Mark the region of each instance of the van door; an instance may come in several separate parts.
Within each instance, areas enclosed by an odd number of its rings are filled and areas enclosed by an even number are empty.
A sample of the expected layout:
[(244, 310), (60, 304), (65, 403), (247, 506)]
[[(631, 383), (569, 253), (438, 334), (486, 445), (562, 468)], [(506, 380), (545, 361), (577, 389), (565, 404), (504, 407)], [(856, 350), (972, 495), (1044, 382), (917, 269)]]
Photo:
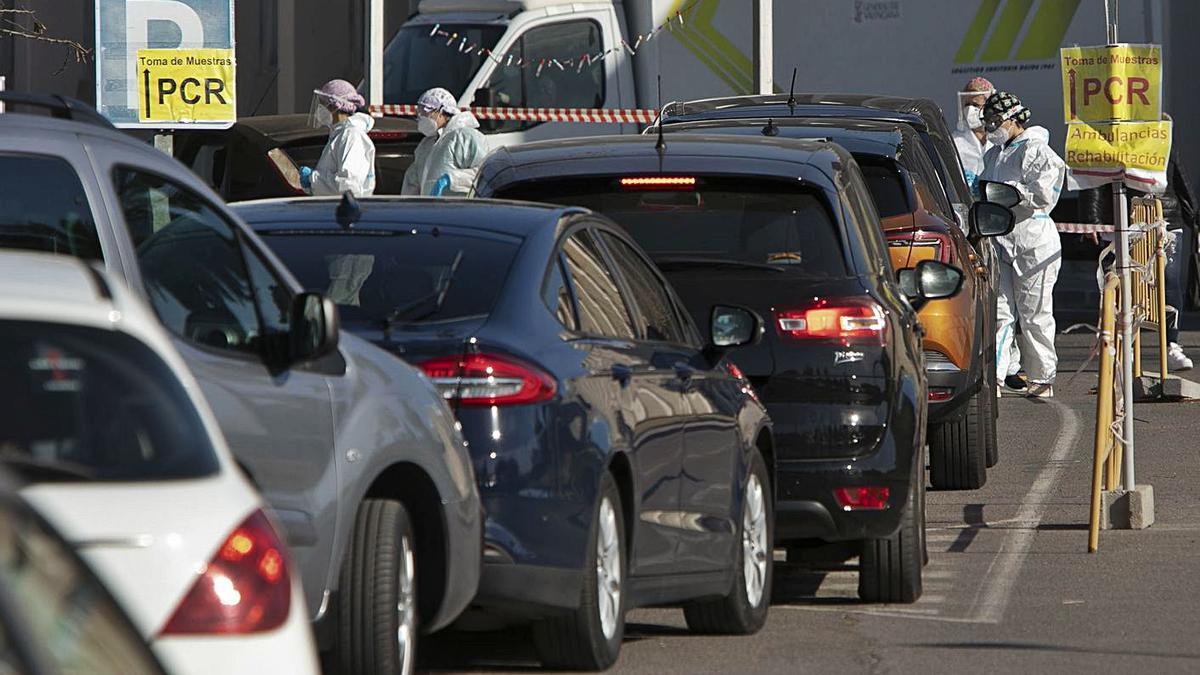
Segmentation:
[[(620, 36), (613, 33), (611, 10), (595, 9), (513, 23), (494, 51), (496, 58), (486, 62), (462, 100), (472, 106), (520, 108), (579, 108), (596, 109), (621, 107), (620, 67), (624, 54), (607, 50), (620, 48)], [(623, 125), (547, 122), (481, 120), (481, 127), (492, 149), (531, 141), (589, 135), (620, 133)]]

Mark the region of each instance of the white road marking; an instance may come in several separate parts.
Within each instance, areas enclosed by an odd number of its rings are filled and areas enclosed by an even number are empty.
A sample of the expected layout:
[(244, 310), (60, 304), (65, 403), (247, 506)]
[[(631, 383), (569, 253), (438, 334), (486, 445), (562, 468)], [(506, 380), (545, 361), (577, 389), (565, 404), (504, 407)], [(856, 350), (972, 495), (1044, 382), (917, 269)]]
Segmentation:
[(986, 573), (969, 615), (971, 622), (997, 624), (1001, 622), (1024, 563), (1032, 546), (1039, 526), (1054, 495), (1053, 491), (1067, 465), (1065, 461), (1076, 447), (1080, 424), (1078, 414), (1068, 406), (1053, 399), (1045, 399), (1059, 414), (1061, 427), (1051, 454), (1024, 498), (1017, 514), (1012, 520), (1018, 527), (1008, 529), (997, 553)]

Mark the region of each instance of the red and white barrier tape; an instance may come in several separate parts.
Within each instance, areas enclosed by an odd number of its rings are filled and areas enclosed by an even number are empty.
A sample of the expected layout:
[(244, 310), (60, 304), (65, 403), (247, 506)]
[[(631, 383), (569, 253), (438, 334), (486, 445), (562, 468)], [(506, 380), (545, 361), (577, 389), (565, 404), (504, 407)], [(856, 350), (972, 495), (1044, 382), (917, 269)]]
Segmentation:
[(1066, 223), (1060, 222), (1055, 224), (1059, 233), (1081, 234), (1104, 233), (1110, 233), (1115, 231), (1114, 225), (1104, 224), (1074, 223)]
[[(657, 111), (649, 109), (598, 109), (576, 108), (519, 108), (497, 107), (472, 107), (463, 109), (472, 113), (479, 119), (510, 121), (586, 123), (613, 124), (653, 124), (657, 117)], [(415, 117), (418, 112), (418, 106), (409, 104), (386, 104), (370, 106), (370, 113), (375, 116), (392, 116)]]

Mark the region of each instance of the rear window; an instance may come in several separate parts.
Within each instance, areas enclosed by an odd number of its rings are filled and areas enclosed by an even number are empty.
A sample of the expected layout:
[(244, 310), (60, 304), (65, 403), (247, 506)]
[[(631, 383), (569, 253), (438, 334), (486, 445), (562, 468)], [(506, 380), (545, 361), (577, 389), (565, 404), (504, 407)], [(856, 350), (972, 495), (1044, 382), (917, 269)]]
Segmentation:
[(856, 156), (861, 172), (870, 192), (880, 218), (884, 218), (912, 213), (915, 205), (911, 203), (907, 181), (896, 164), (891, 161), (881, 161), (866, 157)]
[(0, 247), (63, 254), (91, 260), (102, 260), (102, 253), (90, 206), (79, 177), (69, 163), (60, 158), (47, 156), (0, 154)]
[(325, 293), (339, 306), (342, 321), (377, 324), (444, 321), (491, 313), (519, 245), (516, 241), (450, 233), (427, 227), (415, 230), (371, 230), (364, 224), (350, 233), (311, 231), (260, 232), (265, 242), (279, 256), (306, 289)]
[(819, 276), (845, 276), (847, 272), (838, 227), (822, 195), (813, 190), (787, 184), (741, 178), (697, 177), (695, 185), (681, 189), (647, 189), (622, 187), (620, 179), (577, 179), (542, 181), (515, 185), (500, 191), (496, 197), (560, 203), (590, 208), (613, 219), (627, 231), (655, 262), (700, 261), (731, 262), (770, 267), (780, 271)]
[(0, 449), (0, 462), (32, 481), (112, 481), (193, 478), (213, 474), (218, 468), (216, 456), (195, 407), (168, 366), (148, 347), (128, 335), (107, 330), (29, 322), (4, 321), (0, 323)]

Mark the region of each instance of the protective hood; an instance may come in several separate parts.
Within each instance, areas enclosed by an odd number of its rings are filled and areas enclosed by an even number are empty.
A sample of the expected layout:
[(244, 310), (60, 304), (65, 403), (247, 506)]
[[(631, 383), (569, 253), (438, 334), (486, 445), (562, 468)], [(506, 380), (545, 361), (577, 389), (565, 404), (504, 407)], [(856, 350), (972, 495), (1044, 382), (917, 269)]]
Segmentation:
[(356, 112), (337, 126), (348, 125), (361, 130), (368, 133), (375, 125), (375, 119), (371, 116), (365, 113), (360, 112)]
[(463, 128), (478, 129), (480, 125), (478, 120), (471, 112), (463, 111), (451, 117), (442, 131), (442, 133), (448, 133), (455, 130)]
[(1012, 141), (1014, 143), (1028, 142), (1030, 141), (1043, 144), (1048, 144), (1050, 136), (1049, 130), (1041, 126), (1033, 126), (1025, 129), (1023, 133)]

